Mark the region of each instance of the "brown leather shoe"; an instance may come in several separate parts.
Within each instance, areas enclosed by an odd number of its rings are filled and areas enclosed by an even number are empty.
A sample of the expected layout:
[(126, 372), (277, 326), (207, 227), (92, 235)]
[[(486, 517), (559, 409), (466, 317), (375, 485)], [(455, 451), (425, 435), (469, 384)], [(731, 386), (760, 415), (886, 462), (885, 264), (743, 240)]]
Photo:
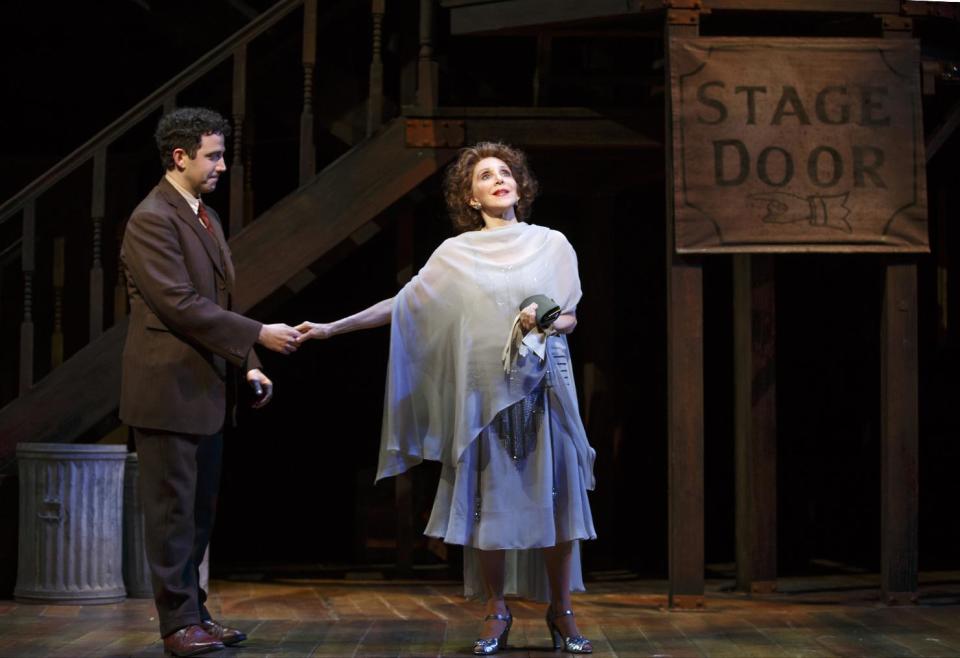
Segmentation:
[(220, 641), (227, 646), (231, 646), (245, 640), (247, 637), (245, 633), (239, 630), (226, 627), (212, 619), (201, 622), (202, 627), (205, 632), (213, 638)]
[(179, 656), (194, 656), (211, 651), (223, 649), (225, 645), (218, 639), (211, 636), (200, 625), (189, 625), (163, 638), (164, 649), (168, 655)]

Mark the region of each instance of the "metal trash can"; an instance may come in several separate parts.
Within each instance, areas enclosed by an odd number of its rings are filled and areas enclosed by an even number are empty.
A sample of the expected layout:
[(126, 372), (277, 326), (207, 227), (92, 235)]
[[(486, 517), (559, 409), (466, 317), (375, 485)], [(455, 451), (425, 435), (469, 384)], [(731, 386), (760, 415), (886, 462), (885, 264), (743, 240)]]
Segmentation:
[(122, 601), (126, 595), (122, 574), (122, 530), (123, 476), (127, 450), (123, 445), (19, 443), (17, 447), (19, 470), (19, 522), (17, 583), (14, 592), (15, 599), (24, 602), (85, 604), (104, 604)]
[(153, 598), (151, 575), (146, 556), (144, 533), (144, 519), (139, 490), (139, 465), (138, 456), (136, 452), (127, 454), (124, 475), (123, 515), (123, 576), (128, 598)]

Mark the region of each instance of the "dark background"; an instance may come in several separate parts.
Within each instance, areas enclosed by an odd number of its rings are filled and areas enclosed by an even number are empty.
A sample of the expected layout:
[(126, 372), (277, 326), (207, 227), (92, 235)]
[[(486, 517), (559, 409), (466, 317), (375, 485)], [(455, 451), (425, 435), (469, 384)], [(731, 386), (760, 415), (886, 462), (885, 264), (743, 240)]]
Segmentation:
[[(586, 569), (666, 577), (666, 515), (664, 189), (662, 152), (587, 150), (530, 150), (530, 162), (542, 185), (532, 221), (564, 231), (578, 252), (584, 295), (571, 341), (581, 400), (597, 460), (598, 487), (592, 498), (599, 539), (583, 548)], [(260, 352), (277, 389), (276, 401), (258, 413), (241, 407), (239, 429), (228, 431), (219, 521), (213, 540), (214, 572), (359, 567), (392, 563), (395, 516), (391, 480), (372, 486), (378, 448), (388, 334), (383, 328), (308, 345), (291, 358)], [(879, 339), (883, 258), (879, 256), (777, 255), (778, 543), (781, 575), (843, 569), (879, 568)], [(193, 2), (116, 0), (100, 3), (5, 6), (3, 137), (0, 200), (5, 200), (272, 3), (267, 0)], [(957, 568), (960, 531), (952, 505), (960, 496), (958, 477), (956, 301), (950, 301), (948, 329), (941, 328), (936, 296), (937, 260), (957, 251), (956, 231), (941, 236), (933, 215), (958, 216), (956, 138), (932, 162), (928, 173), (933, 255), (917, 257), (920, 275), (921, 441), (920, 568)], [(450, 234), (436, 176), (386, 211), (380, 233), (293, 298), (264, 303), (252, 313), (263, 322), (329, 321), (357, 311), (397, 292), (397, 217), (414, 215), (414, 269)], [(663, 108), (661, 43), (654, 27), (638, 19), (555, 40), (547, 104), (646, 110)], [(731, 259), (715, 255), (705, 263), (706, 555), (711, 574), (731, 574), (734, 551), (733, 361)], [(260, 213), (295, 187), (301, 86), (299, 19), (287, 18), (251, 49), (248, 120), (256, 134), (252, 140), (254, 207)], [(348, 150), (359, 120), (356, 109), (366, 95), (370, 35), (368, 2), (322, 2), (315, 100), (318, 170)], [(442, 11), (438, 13), (441, 105), (530, 105), (537, 43), (533, 36), (448, 37)], [(40, 200), (37, 222), (42, 244), (67, 236), (69, 281), (64, 314), (67, 355), (86, 343), (86, 273), (90, 267), (89, 169), (71, 176), (57, 195)], [(158, 114), (110, 148), (109, 166), (108, 227), (116, 227), (161, 175), (150, 135)], [(706, 15), (701, 33), (874, 37), (877, 24), (861, 16)], [(410, 99), (412, 65), (417, 49), (415, 3), (388, 3), (384, 55), (388, 115)], [(15, 395), (21, 280), (16, 262), (3, 264), (2, 403)], [(178, 99), (181, 104), (202, 104), (230, 114), (228, 66)], [(925, 55), (952, 53), (960, 42), (955, 25), (920, 24)], [(418, 529), (426, 522), (438, 470), (427, 464), (413, 473)], [(38, 343), (52, 327), (49, 275), (38, 275), (35, 294)], [(926, 122), (934, 127), (958, 92), (946, 86), (936, 98), (925, 98)], [(103, 252), (108, 291), (114, 285), (119, 232), (107, 230)], [(583, 398), (586, 363), (600, 371), (603, 383), (589, 402)], [(442, 565), (444, 560), (422, 543), (414, 556), (418, 566)], [(50, 270), (49, 250), (38, 252), (38, 273)], [(208, 202), (226, 210), (226, 184)], [(49, 368), (49, 357), (38, 347), (38, 377)], [(662, 116), (649, 133), (662, 134)], [(960, 290), (951, 270), (949, 290)], [(456, 574), (456, 552), (447, 556)]]

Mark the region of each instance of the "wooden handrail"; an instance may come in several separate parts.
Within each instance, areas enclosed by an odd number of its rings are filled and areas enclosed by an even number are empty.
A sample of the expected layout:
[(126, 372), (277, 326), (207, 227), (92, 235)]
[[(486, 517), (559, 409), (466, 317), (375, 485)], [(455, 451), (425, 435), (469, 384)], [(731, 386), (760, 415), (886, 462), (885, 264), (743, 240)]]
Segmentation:
[(104, 149), (151, 113), (163, 107), (166, 101), (207, 73), (232, 55), (237, 48), (245, 45), (274, 25), (302, 4), (304, 0), (281, 0), (273, 6), (198, 60), (191, 66), (159, 88), (150, 95), (67, 156), (0, 206), (0, 225), (19, 212), (27, 201), (36, 198), (56, 183), (90, 160), (99, 149)]

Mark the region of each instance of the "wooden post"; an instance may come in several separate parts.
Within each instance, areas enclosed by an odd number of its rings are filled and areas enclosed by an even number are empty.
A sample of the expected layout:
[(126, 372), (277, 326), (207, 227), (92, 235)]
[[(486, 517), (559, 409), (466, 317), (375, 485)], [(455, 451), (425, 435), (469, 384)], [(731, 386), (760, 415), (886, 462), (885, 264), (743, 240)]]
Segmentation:
[(889, 604), (916, 602), (918, 584), (918, 413), (917, 288), (917, 267), (911, 262), (891, 262), (886, 266), (881, 351), (881, 565), (883, 598)]
[(537, 35), (537, 62), (534, 76), (533, 103), (534, 106), (540, 106), (549, 99), (549, 72), (551, 67), (552, 51), (552, 36), (548, 33)]
[(935, 251), (937, 278), (938, 328), (938, 343), (942, 345), (948, 339), (949, 323), (949, 290), (948, 286), (949, 274), (949, 254), (947, 244), (947, 228), (948, 194), (946, 185), (940, 185), (937, 195), (936, 215), (934, 219), (937, 236)]
[[(114, 290), (114, 322), (117, 322), (128, 314), (128, 304), (126, 288), (126, 280), (122, 261), (118, 256), (117, 261), (117, 275), (116, 284)], [(122, 245), (123, 235), (127, 219), (117, 225), (117, 244)]]
[(314, 121), (312, 104), (313, 90), (313, 78), (316, 60), (317, 6), (316, 0), (304, 0), (303, 37), (303, 52), (302, 57), (304, 76), (303, 103), (300, 125), (300, 140), (299, 182), (302, 186), (315, 175)]
[(381, 53), (382, 31), (382, 23), (385, 11), (385, 0), (372, 0), (372, 22), (373, 26), (372, 45), (372, 53), (369, 78), (369, 85), (367, 113), (367, 136), (371, 135), (382, 125), (383, 117), (383, 66)]
[(434, 58), (433, 42), (434, 38), (434, 0), (420, 0), (419, 42), (420, 46), (418, 60), (418, 79), (417, 102), (420, 107), (426, 109), (432, 109), (437, 106), (438, 94), (438, 66)]
[(244, 188), (245, 184), (243, 142), (243, 133), (245, 112), (247, 66), (246, 45), (239, 45), (233, 53), (233, 88), (232, 103), (233, 125), (233, 149), (230, 180), (229, 237), (236, 236), (244, 226), (245, 221), (245, 209)]
[(91, 214), (93, 227), (92, 248), (92, 262), (90, 274), (89, 299), (89, 340), (92, 341), (101, 335), (103, 330), (104, 282), (101, 257), (102, 245), (102, 226), (105, 214), (106, 160), (106, 147), (101, 147), (95, 152), (93, 160), (92, 202)]
[[(919, 422), (918, 399), (918, 349), (917, 266), (913, 260), (891, 258), (886, 265), (881, 336), (881, 582), (883, 599), (889, 604), (914, 603), (918, 597), (918, 447)], [(883, 37), (888, 38), (910, 38), (912, 34), (912, 20), (899, 16), (882, 16)]]
[(253, 161), (254, 151), (253, 146), (256, 142), (256, 128), (255, 115), (250, 114), (246, 118), (245, 133), (246, 139), (244, 170), (244, 216), (248, 222), (253, 220), (255, 216), (254, 208), (253, 169)]
[(19, 392), (22, 396), (32, 387), (34, 368), (34, 326), (32, 316), (33, 277), (35, 266), (35, 199), (31, 199), (25, 203), (23, 212), (21, 262), (24, 284), (23, 307), (23, 319), (21, 324), (20, 349)]
[(703, 392), (703, 325), (702, 264), (698, 258), (676, 255), (674, 248), (674, 189), (670, 67), (669, 63), (670, 41), (673, 37), (698, 35), (698, 15), (697, 11), (669, 9), (665, 25), (666, 87), (665, 137), (667, 243), (666, 248), (668, 455), (668, 526), (669, 606), (675, 608), (696, 608), (704, 605), (704, 539)]
[[(399, 574), (408, 576), (413, 574), (413, 550), (414, 540), (413, 517), (413, 475), (410, 470), (395, 477), (395, 498), (397, 510), (397, 569)], [(407, 211), (402, 213), (397, 222), (397, 283), (402, 287), (412, 278), (412, 267), (414, 252), (414, 218), (412, 212)]]
[(53, 270), (52, 278), (54, 297), (54, 314), (53, 329), (51, 337), (51, 368), (55, 368), (62, 364), (63, 360), (64, 347), (62, 321), (62, 306), (65, 277), (65, 240), (62, 236), (54, 239)]
[(751, 593), (770, 593), (776, 590), (777, 553), (776, 530), (776, 425), (774, 257), (770, 255), (734, 255), (733, 260), (734, 298), (734, 365), (736, 484), (736, 543), (737, 589)]

